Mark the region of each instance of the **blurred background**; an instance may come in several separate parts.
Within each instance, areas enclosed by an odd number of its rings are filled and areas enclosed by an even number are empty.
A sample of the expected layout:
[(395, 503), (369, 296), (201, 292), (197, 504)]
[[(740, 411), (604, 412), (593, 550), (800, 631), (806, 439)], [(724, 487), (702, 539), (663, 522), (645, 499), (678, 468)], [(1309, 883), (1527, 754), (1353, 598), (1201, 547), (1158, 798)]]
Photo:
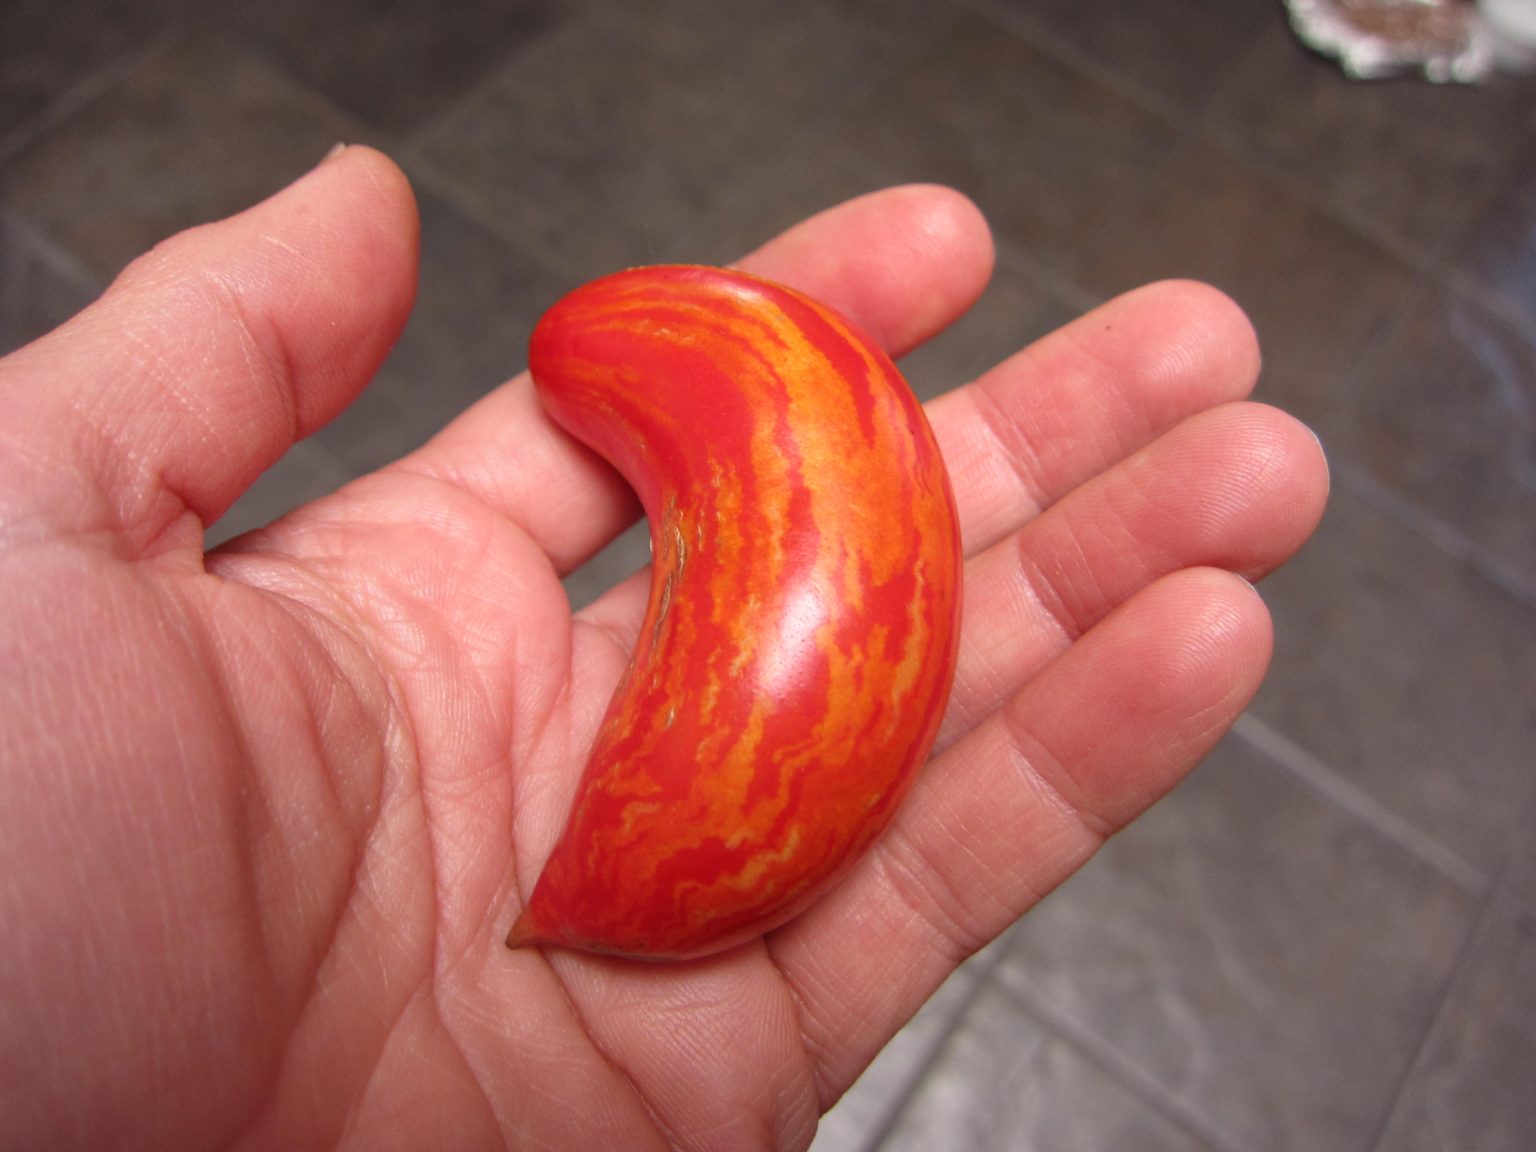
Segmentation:
[[(1262, 589), (1278, 623), (1276, 666), (1258, 702), (1196, 776), (944, 987), (824, 1122), (815, 1150), (1068, 1149), (1529, 1152), (1536, 1147), (1536, 193), (1536, 85), (1515, 76), (1457, 88), (1412, 79), (1359, 84), (1296, 44), (1278, 0), (802, 0), (730, 5), (698, 0), (328, 0), (140, 0), (0, 0), (0, 348), (25, 343), (91, 300), (130, 257), (175, 230), (241, 209), (309, 168), (338, 140), (384, 147), (413, 177), (424, 218), (422, 292), (407, 334), (363, 401), (285, 458), (213, 531), (220, 540), (403, 453), (524, 364), (524, 340), (542, 307), (586, 277), (640, 262), (730, 260), (805, 215), (858, 192), (909, 179), (943, 181), (969, 192), (991, 218), (1001, 254), (995, 282), (969, 319), (905, 363), (918, 390), (933, 396), (1111, 294), (1161, 276), (1199, 276), (1231, 292), (1255, 319), (1267, 357), (1259, 395), (1315, 425), (1334, 465), (1333, 505), (1313, 546)], [(569, 581), (578, 604), (646, 561), (639, 529)]]

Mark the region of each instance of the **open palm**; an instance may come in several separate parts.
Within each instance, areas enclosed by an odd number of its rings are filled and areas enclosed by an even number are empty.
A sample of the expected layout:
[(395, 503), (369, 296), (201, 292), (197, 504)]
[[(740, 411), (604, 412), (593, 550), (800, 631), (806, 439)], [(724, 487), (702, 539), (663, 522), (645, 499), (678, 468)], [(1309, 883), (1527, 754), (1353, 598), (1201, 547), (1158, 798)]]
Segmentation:
[[(631, 580), (573, 619), (559, 581), (636, 514), (617, 477), (544, 419), (525, 377), (501, 387), (413, 456), (206, 556), (202, 530), (295, 440), (334, 416), (365, 384), (405, 320), (415, 282), (415, 212), (404, 179), (381, 155), (353, 147), (250, 213), (176, 238), (132, 266), (97, 305), (0, 365), (0, 915), (0, 1145), (17, 1147), (792, 1148), (941, 980), (1178, 779), (1224, 732), (1256, 688), (1270, 651), (1267, 615), (1248, 584), (1298, 548), (1320, 514), (1327, 476), (1314, 439), (1280, 412), (1242, 402), (1258, 370), (1251, 329), (1225, 298), (1196, 284), (1162, 284), (1116, 300), (928, 407), (955, 484), (968, 558), (961, 668), (937, 750), (893, 827), (847, 881), (798, 920), (758, 942), (691, 964), (649, 965), (551, 950), (508, 952), (501, 942), (555, 837), (643, 610), (644, 584)], [(938, 188), (903, 188), (853, 201), (805, 223), (742, 262), (845, 310), (898, 355), (944, 327), (981, 291), (992, 262), (986, 227), (966, 200)]]

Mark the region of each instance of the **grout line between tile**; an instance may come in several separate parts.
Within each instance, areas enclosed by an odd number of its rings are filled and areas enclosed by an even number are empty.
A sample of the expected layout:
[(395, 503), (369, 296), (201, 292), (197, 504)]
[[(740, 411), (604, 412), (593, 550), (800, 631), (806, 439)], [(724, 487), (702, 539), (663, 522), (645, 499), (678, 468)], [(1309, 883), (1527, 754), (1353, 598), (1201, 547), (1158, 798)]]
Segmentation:
[[(956, 0), (955, 11), (969, 11), (998, 25), (1064, 64), (1106, 85), (1180, 133), (1211, 145), (1232, 162), (1288, 192), (1303, 203), (1409, 265), (1415, 272), (1414, 280), (1376, 334), (1345, 373), (1345, 391), (1370, 373), (1430, 283), (1453, 277), (1446, 264), (1450, 249), (1443, 244), (1436, 252), (1424, 251), (1313, 195), (1305, 185), (1249, 157), (1204, 124), (1193, 130), (1171, 107), (1134, 86), (1125, 84), (1113, 73), (1029, 28), (990, 0)], [(1367, 475), (1358, 464), (1334, 458), (1335, 472), (1339, 479), (1444, 552), (1469, 563), (1504, 590), (1536, 608), (1536, 588), (1520, 574), (1480, 554), (1466, 537)], [(1105, 300), (1069, 276), (1055, 272), (1003, 237), (996, 240), (998, 261), (1032, 280), (1071, 307), (1085, 312)], [(863, 154), (864, 162), (893, 182), (897, 177), (876, 158)], [(875, 87), (872, 82), (850, 97), (849, 104)], [(921, 54), (921, 45), (902, 55), (909, 60)], [(1522, 317), (1521, 331), (1530, 329)]]
[(1041, 27), (1012, 7), (998, 0), (954, 0), (954, 7), (979, 17), (1026, 42), (1065, 67), (1092, 79), (1168, 125), (1182, 130), (1189, 119), (1172, 101), (1134, 81), (1127, 81), (1113, 68)]
[(1482, 896), (1488, 891), (1491, 879), (1486, 873), (1385, 806), (1274, 728), (1247, 711), (1234, 724), (1236, 734), (1332, 802), (1434, 869), (1455, 885), (1474, 896)]
[(617, 16), (604, 6), (579, 13), (517, 46), (475, 83), (437, 112), (397, 139), (395, 158), (413, 182), (420, 182), (459, 210), (466, 218), (487, 230), (551, 275), (559, 284), (570, 281), (572, 269), (553, 259), (544, 246), (520, 229), (509, 226), (506, 220), (477, 195), (474, 189), (456, 179), (431, 157), (431, 146), (436, 137), (458, 118), (485, 98), (511, 69), (529, 56), (556, 51), (549, 45), (563, 36), (577, 37), (582, 31), (603, 32), (634, 44), (633, 38), (624, 31)]
[(1510, 886), (1503, 883), (1502, 879), (1495, 887), (1495, 895), (1497, 902), (1512, 912), (1536, 918), (1536, 894), (1514, 890)]
[[(1410, 282), (1387, 315), (1381, 321), (1370, 339), (1365, 342), (1341, 376), (1337, 393), (1338, 403), (1347, 403), (1354, 399), (1358, 390), (1383, 363), (1393, 342), (1436, 278), (1424, 268), (1413, 268)], [(1331, 405), (1324, 417), (1331, 426), (1342, 417)], [(1327, 427), (1320, 430), (1326, 435)]]
[(1429, 1013), (1413, 1050), (1413, 1057), (1404, 1069), (1367, 1142), (1361, 1146), (1367, 1152), (1380, 1152), (1391, 1127), (1392, 1120), (1403, 1103), (1425, 1058), (1425, 1053), (1450, 996), (1459, 982), (1485, 926), (1499, 899), (1500, 886), (1496, 879), (1484, 895), (1455, 960), (1443, 981), (1433, 1012)]
[(1333, 470), (1336, 479), (1378, 511), (1388, 516), (1454, 559), (1460, 561), (1511, 597), (1536, 611), (1536, 586), (1529, 577), (1483, 552), (1473, 540), (1454, 526), (1430, 513), (1406, 496), (1390, 487), (1364, 467), (1352, 461), (1343, 461)]
[(408, 153), (403, 150), (398, 159), (412, 183), (421, 185), (446, 201), (472, 223), (485, 229), (550, 275), (556, 283), (572, 285), (572, 269), (551, 259), (548, 253), (519, 229), (508, 226), (506, 220), (484, 203), (474, 192), (448, 175), (423, 152), (416, 150)]
[[(1437, 256), (1319, 194), (1311, 186), (1282, 169), (1249, 155), (1236, 140), (1212, 125), (1208, 108), (1182, 115), (1177, 107), (1136, 83), (1127, 81), (1112, 69), (1048, 35), (996, 0), (954, 0), (955, 12), (966, 12), (1017, 38), (1069, 70), (1077, 72), (1125, 100), (1166, 127), (1176, 140), (1206, 147), (1229, 164), (1335, 224), (1406, 267), (1414, 276), (1415, 287), (1426, 271), (1435, 269)], [(1066, 274), (1053, 273), (1041, 277), (1040, 265), (1027, 254), (1000, 240), (997, 255), (1016, 269), (1043, 281), (1043, 285), (1074, 306), (1085, 310), (1105, 300)], [(1378, 355), (1400, 323), (1416, 291), (1411, 287), (1392, 316), (1345, 374), (1348, 380), (1358, 379), (1372, 355)], [(1251, 51), (1257, 51), (1262, 37), (1256, 34)]]
[[(998, 264), (1022, 276), (1071, 310), (1084, 314), (1106, 302), (1109, 297), (1090, 291), (1068, 275), (1057, 271), (1044, 262), (1029, 254), (1027, 249), (1006, 238), (993, 233), (995, 257)], [(860, 151), (860, 160), (886, 186), (904, 182), (902, 177), (879, 158)]]
[(153, 59), (170, 51), (186, 34), (181, 28), (173, 26), (151, 40), (142, 50), (118, 58), (86, 74), (30, 119), (19, 124), (8, 134), (0, 138), (0, 168), (10, 162), (75, 113), (103, 96)]
[(931, 1046), (919, 1066), (902, 1085), (895, 1104), (885, 1114), (860, 1146), (860, 1152), (878, 1152), (898, 1129), (901, 1121), (943, 1055), (951, 1046), (970, 1010), (993, 981), (993, 977), (1008, 949), (1005, 941), (996, 947), (993, 954), (976, 973), (970, 987), (948, 1021), (942, 1033)]
[[(189, 34), (189, 39), (222, 44), (272, 73), (291, 89), (294, 96), (314, 110), (347, 126), (349, 138), (336, 141), (342, 144), (375, 147), (394, 159), (395, 143), (390, 133), (378, 128), (319, 88), (291, 70), (278, 54), (263, 46), (232, 38), (224, 31), (204, 29)], [(314, 163), (319, 164), (322, 158), (316, 157)]]
[(1124, 80), (1111, 68), (1039, 30), (994, 0), (955, 0), (959, 6), (1015, 35), (1057, 62), (1107, 88), (1166, 126), (1175, 137), (1208, 146), (1224, 159), (1340, 225), (1372, 245), (1417, 270), (1438, 265), (1444, 252), (1430, 251), (1380, 225), (1375, 219), (1318, 194), (1313, 187), (1281, 166), (1268, 163), (1242, 149), (1240, 140), (1211, 122), (1209, 108), (1198, 108), (1188, 114), (1138, 84)]
[(1513, 329), (1528, 342), (1536, 344), (1536, 313), (1516, 298), (1464, 271), (1452, 268), (1445, 275), (1444, 279), (1451, 290), (1462, 295), (1494, 315)]
[[(486, 228), (561, 281), (570, 277), (570, 269), (552, 260), (547, 252), (518, 229), (510, 228), (469, 189), (431, 160), (430, 144), (435, 135), (465, 109), (473, 106), (523, 54), (548, 49), (546, 41), (583, 23), (638, 46), (637, 51), (645, 50), (616, 14), (602, 7), (575, 18), (516, 48), (502, 63), (432, 119), (416, 127), (398, 142), (398, 160), (419, 180), (455, 206), (476, 224)], [(877, 65), (865, 68), (860, 80), (839, 96), (836, 111), (851, 106), (921, 54), (949, 24), (938, 24), (926, 37), (894, 50)], [(826, 136), (832, 117), (831, 110), (809, 123), (803, 131), (787, 139), (777, 151), (786, 157)], [(668, 241), (684, 244), (707, 231), (709, 213), (705, 211)]]
[(1123, 1055), (1110, 1041), (1078, 1023), (1043, 996), (1029, 989), (1008, 984), (1000, 986), (1003, 992), (1092, 1063), (1173, 1124), (1204, 1143), (1215, 1152), (1251, 1152), (1244, 1142), (1219, 1127)]
[(508, 73), (527, 57), (555, 51), (550, 44), (566, 37), (604, 33), (626, 42), (637, 52), (647, 51), (625, 27), (618, 13), (606, 5), (577, 10), (565, 18), (554, 22), (539, 33), (514, 46), (474, 84), (459, 93), (433, 115), (416, 124), (399, 138), (397, 145), (403, 155), (408, 154), (418, 161), (424, 160), (427, 144), (456, 119), (483, 99), (484, 94), (494, 89)]
[[(947, 5), (948, 15), (924, 36), (891, 51), (880, 63), (862, 68), (860, 78), (839, 95), (835, 103), (823, 109), (817, 117), (810, 118), (800, 131), (785, 138), (773, 154), (788, 161), (815, 149), (832, 135), (837, 117), (851, 109), (921, 55), (953, 24), (958, 7), (952, 3)], [(730, 205), (727, 199), (718, 199), (673, 238), (680, 246), (686, 246), (708, 236), (712, 228)], [(908, 182), (875, 159), (861, 152), (858, 156), (879, 181), (879, 186), (863, 189), (869, 192)], [(750, 165), (740, 165), (721, 186), (728, 190), (736, 180), (751, 171)], [(820, 211), (833, 207), (833, 202), (820, 205)], [(737, 259), (749, 253), (739, 251), (731, 259)], [(759, 242), (767, 242), (771, 237), (765, 237)]]
[(0, 226), (10, 230), (31, 255), (37, 258), (54, 274), (81, 289), (98, 295), (105, 289), (110, 281), (94, 272), (71, 251), (40, 229), (28, 215), (0, 205)]
[[(1512, 597), (1536, 609), (1536, 586), (1528, 576), (1482, 552), (1471, 538), (1377, 478), (1364, 463), (1348, 455), (1335, 453), (1327, 442), (1330, 428), (1340, 417), (1331, 411), (1320, 429), (1334, 482), (1341, 489), (1350, 491), (1445, 554), (1467, 565)], [(1341, 396), (1348, 403), (1359, 385), (1377, 371), (1392, 343), (1426, 293), (1440, 285), (1462, 290), (1469, 286), (1454, 274), (1443, 269), (1421, 268), (1392, 314), (1342, 378)], [(1467, 291), (1468, 298), (1487, 307), (1489, 302), (1483, 292)], [(1517, 328), (1536, 344), (1536, 333), (1523, 321)], [(1501, 318), (1512, 319), (1504, 310), (1497, 311)]]
[(1057, 272), (1042, 261), (1030, 255), (1026, 249), (1010, 240), (994, 237), (997, 262), (1043, 288), (1052, 296), (1079, 313), (1086, 313), (1106, 302), (1110, 298), (1087, 290), (1070, 277)]
[(1249, 155), (1239, 147), (1237, 136), (1213, 126), (1202, 128), (1194, 133), (1199, 141), (1213, 148), (1223, 157), (1329, 219), (1416, 272), (1435, 266), (1435, 257), (1432, 252), (1382, 226), (1378, 221), (1318, 194), (1310, 184), (1280, 167)]
[[(1240, 137), (1232, 129), (1223, 127), (1215, 118), (1215, 100), (1198, 112), (1196, 135), (1233, 160), (1331, 218), (1417, 271), (1445, 274), (1453, 260), (1459, 244), (1513, 170), (1517, 158), (1509, 157), (1482, 183), (1459, 224), (1447, 229), (1431, 243), (1423, 244), (1393, 231), (1365, 212), (1315, 192), (1310, 184), (1294, 176), (1285, 167), (1244, 151)], [(1261, 38), (1250, 49), (1256, 55), (1264, 48)]]

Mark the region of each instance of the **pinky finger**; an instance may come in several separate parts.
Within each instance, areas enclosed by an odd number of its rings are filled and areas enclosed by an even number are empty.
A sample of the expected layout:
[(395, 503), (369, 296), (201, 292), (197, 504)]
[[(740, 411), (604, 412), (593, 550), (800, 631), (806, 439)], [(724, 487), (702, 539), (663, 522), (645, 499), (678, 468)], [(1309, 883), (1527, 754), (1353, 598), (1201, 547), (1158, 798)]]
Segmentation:
[(1106, 839), (1170, 789), (1214, 746), (1256, 692), (1270, 657), (1272, 638), (1268, 614), (1253, 588), (1229, 572), (1196, 568), (1167, 576), (1134, 596), (1027, 684), (1010, 702), (930, 763), (890, 829), (847, 881), (802, 917), (770, 938), (772, 954), (799, 998), (806, 1047), (816, 1060), (824, 1107), (831, 1104), (883, 1044), (964, 957), (992, 938), (1086, 861)]

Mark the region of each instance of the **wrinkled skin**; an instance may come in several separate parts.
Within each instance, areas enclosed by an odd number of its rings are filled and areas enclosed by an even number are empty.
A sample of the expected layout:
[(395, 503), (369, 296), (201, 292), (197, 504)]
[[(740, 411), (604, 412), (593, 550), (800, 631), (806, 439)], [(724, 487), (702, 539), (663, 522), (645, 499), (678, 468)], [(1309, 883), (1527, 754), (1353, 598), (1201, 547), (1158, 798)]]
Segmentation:
[[(202, 531), (293, 442), (335, 415), (367, 382), (408, 313), (415, 277), (416, 214), (404, 179), (382, 156), (354, 147), (246, 215), (174, 238), (128, 269), (98, 304), (54, 334), (0, 363), (0, 784), (0, 1130), (8, 1147), (804, 1148), (824, 1111), (961, 958), (992, 938), (1189, 770), (1256, 690), (1270, 650), (1269, 620), (1249, 584), (1298, 548), (1320, 514), (1327, 474), (1314, 438), (1283, 414), (1242, 402), (1258, 371), (1253, 333), (1233, 304), (1197, 284), (1159, 284), (1112, 302), (928, 407), (955, 486), (968, 562), (959, 675), (935, 753), (885, 838), (834, 893), (770, 936), (701, 962), (658, 966), (501, 944), (554, 837), (644, 608), (643, 575), (572, 618), (558, 581), (636, 514), (616, 476), (548, 423), (522, 377), (497, 390), (413, 456), (208, 555)], [(991, 266), (990, 238), (975, 210), (955, 193), (920, 186), (872, 195), (813, 218), (742, 262), (841, 308), (898, 355), (944, 327), (979, 293)]]

